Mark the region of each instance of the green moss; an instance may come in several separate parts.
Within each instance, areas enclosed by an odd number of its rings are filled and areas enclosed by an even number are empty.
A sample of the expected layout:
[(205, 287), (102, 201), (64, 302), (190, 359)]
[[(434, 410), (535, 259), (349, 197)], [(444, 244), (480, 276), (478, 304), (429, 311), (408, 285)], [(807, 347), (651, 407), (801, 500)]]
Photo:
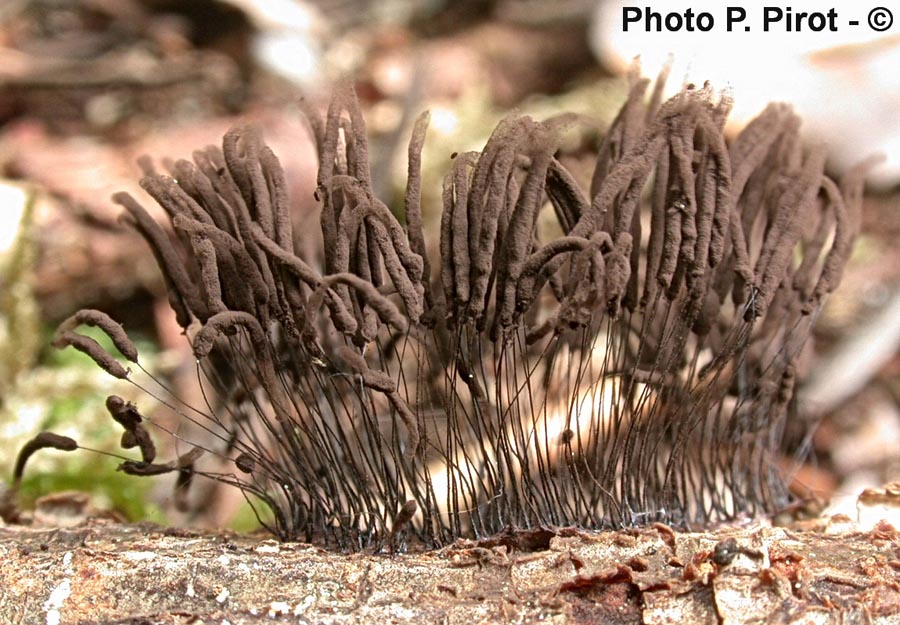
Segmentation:
[[(229, 525), (231, 529), (243, 533), (248, 533), (260, 529), (261, 525), (259, 520), (250, 504), (245, 501), (241, 505), (236, 512)], [(258, 503), (255, 503), (257, 513), (261, 516), (263, 521), (268, 524), (274, 522), (274, 518), (270, 509)]]
[[(58, 468), (50, 471), (27, 472), (20, 489), (20, 501), (25, 508), (30, 508), (39, 497), (52, 493), (73, 490), (89, 493), (95, 506), (114, 510), (121, 513), (130, 521), (151, 520), (158, 522), (165, 522), (165, 516), (158, 506), (149, 502), (149, 490), (152, 486), (152, 481), (138, 480), (115, 470), (119, 460), (112, 458), (98, 458), (93, 455), (77, 451), (73, 455), (77, 454), (83, 456), (61, 464)], [(45, 451), (44, 454), (60, 454), (60, 452)]]

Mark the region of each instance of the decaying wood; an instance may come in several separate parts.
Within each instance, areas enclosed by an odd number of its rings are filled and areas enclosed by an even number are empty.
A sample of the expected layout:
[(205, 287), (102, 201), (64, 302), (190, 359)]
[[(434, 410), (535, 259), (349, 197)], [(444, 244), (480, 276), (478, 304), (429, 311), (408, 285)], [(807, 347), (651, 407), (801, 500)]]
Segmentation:
[(900, 534), (885, 523), (868, 532), (856, 531), (850, 523), (833, 522), (807, 531), (770, 527), (732, 528), (706, 533), (676, 533), (664, 525), (626, 531), (597, 533), (542, 528), (506, 534), (484, 541), (462, 541), (439, 551), (416, 555), (335, 554), (308, 545), (224, 534), (204, 534), (152, 526), (93, 521), (73, 528), (57, 529), (0, 528), (0, 622), (7, 623), (346, 623), (753, 623), (900, 623)]

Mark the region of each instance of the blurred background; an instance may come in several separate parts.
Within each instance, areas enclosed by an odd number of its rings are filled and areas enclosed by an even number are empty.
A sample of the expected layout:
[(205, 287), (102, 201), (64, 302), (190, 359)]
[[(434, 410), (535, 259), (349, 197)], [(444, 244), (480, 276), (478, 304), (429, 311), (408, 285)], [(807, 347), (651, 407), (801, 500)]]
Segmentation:
[[(822, 313), (815, 337), (816, 364), (802, 392), (804, 412), (822, 422), (813, 439), (814, 455), (797, 473), (797, 493), (832, 499), (853, 517), (859, 489), (900, 479), (900, 71), (900, 25), (880, 34), (864, 30), (802, 36), (763, 32), (725, 38), (693, 33), (623, 32), (621, 0), (385, 0), (371, 3), (355, 0), (4, 0), (0, 5), (0, 473), (6, 481), (20, 445), (39, 431), (49, 428), (96, 449), (114, 451), (120, 434), (102, 404), (112, 392), (135, 401), (149, 415), (158, 407), (153, 398), (106, 375), (81, 354), (49, 348), (55, 325), (81, 307), (100, 308), (125, 325), (141, 351), (142, 364), (177, 385), (195, 375), (193, 361), (166, 302), (162, 282), (148, 249), (134, 232), (120, 225), (110, 194), (124, 189), (153, 206), (138, 186), (137, 158), (147, 153), (156, 161), (189, 157), (193, 150), (218, 141), (231, 124), (257, 123), (287, 171), (296, 221), (305, 236), (316, 239), (315, 154), (298, 102), (301, 98), (323, 108), (335, 79), (351, 76), (360, 97), (372, 142), (370, 150), (376, 194), (398, 207), (406, 177), (406, 145), (413, 119), (425, 108), (433, 113), (424, 155), (424, 211), (438, 217), (440, 181), (452, 153), (480, 148), (498, 120), (513, 107), (541, 119), (565, 110), (583, 114), (590, 122), (563, 148), (566, 165), (587, 182), (597, 141), (623, 101), (636, 55), (649, 77), (671, 62), (670, 90), (688, 81), (731, 92), (737, 102), (731, 125), (736, 131), (770, 100), (791, 101), (801, 114), (809, 141), (827, 143), (834, 176), (870, 153), (883, 152), (887, 161), (872, 174), (865, 201), (862, 234), (843, 284)], [(248, 509), (212, 490), (200, 495), (189, 515), (173, 512), (170, 484), (116, 473), (117, 460), (82, 452), (71, 454), (49, 451), (34, 459), (22, 487), (25, 503), (69, 489), (91, 493), (82, 506), (113, 510), (124, 518), (251, 528), (256, 522)], [(60, 513), (50, 498), (37, 509), (44, 514)]]

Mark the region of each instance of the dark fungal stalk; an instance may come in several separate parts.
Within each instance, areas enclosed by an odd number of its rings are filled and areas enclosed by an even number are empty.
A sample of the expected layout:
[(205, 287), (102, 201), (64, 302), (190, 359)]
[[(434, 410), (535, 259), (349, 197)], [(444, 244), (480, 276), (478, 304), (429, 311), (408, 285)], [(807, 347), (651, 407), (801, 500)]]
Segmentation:
[(62, 451), (73, 451), (79, 448), (77, 442), (72, 438), (44, 430), (25, 443), (19, 451), (14, 467), (11, 487), (0, 494), (0, 517), (3, 521), (13, 523), (21, 521), (18, 495), (26, 465), (31, 457), (38, 451), (45, 449), (54, 449)]
[[(649, 105), (643, 103), (648, 83), (640, 81), (603, 142), (588, 194), (555, 156), (563, 116), (543, 123), (516, 114), (501, 121), (482, 151), (458, 154), (444, 182), (439, 250), (428, 250), (422, 223), (420, 156), (429, 117), (418, 118), (410, 146), (405, 225), (373, 195), (364, 122), (352, 87), (340, 85), (324, 120), (307, 110), (318, 146), (323, 251), (295, 249), (283, 172), (255, 129), (240, 127), (227, 133), (221, 150), (211, 147), (173, 165), (173, 180), (148, 169), (142, 184), (164, 208), (173, 226), (173, 238), (128, 194), (114, 195), (160, 262), (172, 304), (194, 350), (208, 404), (178, 413), (204, 428), (218, 442), (203, 449), (230, 460), (233, 470), (216, 473), (193, 456), (158, 465), (145, 442), (142, 422), (112, 398), (111, 412), (127, 431), (122, 443), (141, 448), (142, 460), (125, 462), (120, 469), (139, 476), (178, 471), (182, 487), (197, 473), (237, 486), (272, 509), (271, 531), (281, 539), (313, 541), (345, 549), (392, 545), (398, 531), (427, 546), (541, 524), (615, 528), (659, 521), (684, 526), (773, 512), (791, 499), (778, 467), (803, 342), (824, 296), (835, 288), (858, 226), (862, 168), (837, 185), (824, 175), (822, 158), (799, 144), (796, 117), (783, 106), (771, 106), (728, 145), (722, 132), (730, 101), (715, 99), (710, 89), (684, 91), (663, 104), (657, 88)], [(63, 324), (58, 344), (84, 349), (111, 374), (128, 373), (108, 354), (72, 338), (73, 324)], [(98, 322), (120, 346), (119, 330), (93, 315), (81, 315), (77, 323)], [(563, 235), (548, 239), (542, 213), (549, 209)]]
[(65, 451), (73, 451), (78, 448), (77, 442), (72, 438), (56, 434), (52, 432), (45, 431), (40, 433), (26, 443), (20, 451), (16, 461), (13, 473), (13, 488), (17, 489), (21, 482), (25, 467), (30, 457), (37, 451), (50, 448)]

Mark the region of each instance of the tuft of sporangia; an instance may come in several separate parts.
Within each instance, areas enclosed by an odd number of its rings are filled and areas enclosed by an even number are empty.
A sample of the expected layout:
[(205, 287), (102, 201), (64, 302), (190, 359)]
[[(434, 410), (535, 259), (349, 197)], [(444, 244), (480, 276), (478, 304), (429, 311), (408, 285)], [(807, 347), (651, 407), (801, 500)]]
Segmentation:
[[(512, 527), (575, 525), (592, 529), (659, 522), (683, 526), (774, 512), (791, 499), (779, 467), (780, 440), (793, 410), (799, 353), (824, 297), (836, 287), (858, 229), (863, 167), (834, 182), (823, 173), (824, 152), (802, 146), (797, 117), (784, 105), (771, 105), (729, 143), (722, 132), (731, 101), (689, 87), (668, 101), (643, 100), (649, 81), (639, 81), (601, 144), (590, 189), (583, 189), (555, 156), (566, 116), (542, 122), (514, 114), (501, 121), (481, 151), (458, 154), (444, 179), (438, 250), (426, 249), (419, 164), (429, 116), (417, 119), (409, 147), (409, 177), (402, 221), (373, 193), (364, 121), (351, 85), (339, 85), (324, 120), (308, 111), (318, 150), (323, 250), (296, 249), (284, 174), (277, 158), (252, 126), (228, 131), (221, 147), (209, 147), (171, 165), (170, 177), (147, 167), (140, 185), (166, 210), (174, 237), (127, 193), (113, 196), (160, 263), (172, 307), (196, 355), (206, 406), (178, 406), (178, 414), (202, 426), (216, 441), (167, 463), (157, 463), (148, 428), (156, 426), (116, 396), (107, 401), (111, 416), (124, 427), (123, 448), (139, 447), (142, 459), (124, 461), (119, 469), (138, 476), (177, 472), (181, 492), (195, 473), (234, 485), (271, 510), (269, 530), (281, 540), (306, 540), (344, 549), (393, 545), (399, 532), (431, 547)], [(62, 325), (55, 344), (83, 350), (113, 376), (132, 380), (133, 374), (92, 340), (74, 332), (80, 324), (95, 325), (107, 333), (126, 360), (138, 366), (138, 354), (120, 326), (98, 311), (83, 311)], [(228, 459), (233, 470), (204, 469), (202, 452)], [(539, 215), (550, 210), (561, 234), (548, 238)]]

